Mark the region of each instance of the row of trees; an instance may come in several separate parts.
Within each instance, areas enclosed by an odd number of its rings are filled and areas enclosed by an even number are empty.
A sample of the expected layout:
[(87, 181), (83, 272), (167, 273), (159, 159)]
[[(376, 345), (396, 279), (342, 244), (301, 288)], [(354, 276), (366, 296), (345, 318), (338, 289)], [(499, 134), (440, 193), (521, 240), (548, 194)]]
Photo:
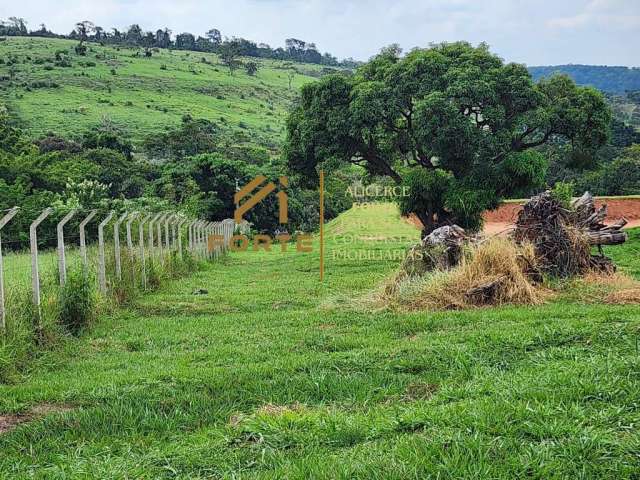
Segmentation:
[(150, 31), (144, 31), (138, 24), (134, 24), (124, 31), (116, 28), (106, 29), (86, 20), (77, 23), (73, 31), (66, 35), (54, 34), (43, 23), (38, 30), (29, 31), (25, 19), (11, 16), (7, 21), (0, 21), (0, 35), (50, 37), (76, 39), (82, 44), (86, 41), (92, 41), (108, 44), (124, 45), (145, 48), (172, 48), (192, 51), (221, 53), (230, 47), (241, 56), (268, 58), (333, 66), (355, 67), (357, 63), (353, 58), (340, 61), (329, 53), (320, 53), (315, 44), (292, 38), (285, 40), (285, 47), (273, 48), (267, 44), (236, 37), (224, 38), (219, 30), (215, 28), (208, 30), (203, 36), (185, 32), (175, 35), (167, 28)]

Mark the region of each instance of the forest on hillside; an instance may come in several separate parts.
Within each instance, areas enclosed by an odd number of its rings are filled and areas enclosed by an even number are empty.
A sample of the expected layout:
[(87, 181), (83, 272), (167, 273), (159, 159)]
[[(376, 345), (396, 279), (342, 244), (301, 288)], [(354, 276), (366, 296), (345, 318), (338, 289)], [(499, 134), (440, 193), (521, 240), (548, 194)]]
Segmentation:
[(615, 94), (623, 94), (627, 92), (640, 90), (640, 68), (636, 67), (614, 66), (579, 65), (557, 65), (553, 66), (533, 66), (528, 68), (532, 76), (536, 81), (542, 78), (547, 78), (555, 74), (565, 74), (569, 76), (579, 85), (590, 86), (594, 87), (604, 92)]

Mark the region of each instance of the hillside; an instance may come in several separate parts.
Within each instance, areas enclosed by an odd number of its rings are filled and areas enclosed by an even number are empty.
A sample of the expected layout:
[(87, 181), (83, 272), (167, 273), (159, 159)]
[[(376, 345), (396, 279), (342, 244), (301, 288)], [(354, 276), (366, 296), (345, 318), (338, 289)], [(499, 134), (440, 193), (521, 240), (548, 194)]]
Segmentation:
[(213, 121), (238, 140), (275, 148), (282, 138), (285, 115), (300, 86), (321, 74), (322, 66), (252, 58), (259, 66), (256, 76), (249, 76), (242, 67), (231, 75), (216, 54), (160, 49), (152, 49), (152, 57), (145, 57), (142, 49), (90, 44), (85, 57), (73, 52), (77, 41), (67, 40), (20, 37), (9, 37), (0, 43), (0, 101), (4, 101), (34, 138), (52, 132), (64, 136), (74, 136), (107, 119), (129, 134), (134, 143), (139, 143), (146, 136), (179, 124), (184, 114)]
[(611, 93), (621, 94), (627, 91), (640, 90), (640, 68), (630, 68), (622, 66), (605, 66), (583, 65), (571, 65), (543, 66), (536, 66), (528, 67), (529, 71), (535, 80), (550, 76), (556, 73), (564, 73), (571, 77), (577, 84), (587, 86), (592, 86), (604, 92)]
[[(268, 59), (248, 58), (243, 60), (258, 63), (258, 74), (250, 77), (242, 67), (231, 75), (217, 54), (178, 50), (151, 49), (151, 57), (146, 57), (142, 48), (90, 43), (86, 56), (77, 55), (74, 50), (78, 41), (32, 37), (6, 37), (0, 44), (0, 98), (34, 138), (52, 132), (65, 137), (76, 136), (104, 121), (109, 121), (129, 135), (136, 145), (147, 136), (178, 125), (185, 114), (214, 121), (234, 142), (258, 144), (275, 150), (282, 139), (286, 113), (300, 86), (322, 75), (325, 71), (323, 66)], [(604, 91), (617, 93), (640, 88), (640, 69), (576, 65), (529, 67), (535, 80), (560, 72), (568, 74), (579, 84), (592, 85)]]

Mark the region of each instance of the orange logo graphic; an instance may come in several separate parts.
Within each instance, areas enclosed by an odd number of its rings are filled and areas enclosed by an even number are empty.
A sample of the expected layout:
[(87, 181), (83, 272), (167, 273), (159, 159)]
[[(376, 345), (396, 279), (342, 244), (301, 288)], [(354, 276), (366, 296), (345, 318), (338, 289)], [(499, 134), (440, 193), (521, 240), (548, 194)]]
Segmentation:
[[(259, 175), (237, 192), (234, 196), (234, 201), (237, 206), (234, 215), (236, 224), (242, 223), (243, 215), (270, 194), (278, 187), (272, 182), (270, 182), (260, 188), (255, 195), (251, 196), (252, 192), (263, 184), (267, 179), (264, 175)], [(279, 223), (288, 223), (288, 198), (286, 193), (281, 190), (277, 194), (279, 205)], [(288, 187), (288, 178), (282, 176), (279, 181), (281, 187)], [(239, 202), (246, 197), (250, 197), (243, 203)]]

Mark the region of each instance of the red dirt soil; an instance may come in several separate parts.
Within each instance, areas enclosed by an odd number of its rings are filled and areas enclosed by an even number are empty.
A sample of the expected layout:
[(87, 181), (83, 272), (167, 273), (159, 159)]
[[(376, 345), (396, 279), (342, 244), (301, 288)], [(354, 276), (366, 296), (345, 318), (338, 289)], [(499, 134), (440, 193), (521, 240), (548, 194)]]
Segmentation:
[[(640, 220), (640, 198), (600, 199), (596, 199), (596, 207), (598, 208), (603, 204), (607, 205), (609, 221), (615, 221), (624, 216), (631, 223), (632, 220)], [(484, 217), (486, 223), (511, 223), (515, 222), (518, 212), (522, 209), (522, 204), (514, 203), (505, 203), (493, 211), (485, 212)]]
[[(626, 228), (631, 228), (640, 226), (640, 198), (620, 198), (600, 199), (596, 198), (596, 207), (606, 203), (608, 210), (608, 222), (614, 222), (624, 216), (628, 221)], [(510, 229), (517, 218), (518, 213), (522, 207), (522, 203), (504, 203), (495, 210), (486, 212), (483, 216), (485, 221), (484, 232), (488, 234), (497, 234)], [(413, 215), (407, 217), (407, 221), (421, 230), (422, 225), (418, 218)]]

